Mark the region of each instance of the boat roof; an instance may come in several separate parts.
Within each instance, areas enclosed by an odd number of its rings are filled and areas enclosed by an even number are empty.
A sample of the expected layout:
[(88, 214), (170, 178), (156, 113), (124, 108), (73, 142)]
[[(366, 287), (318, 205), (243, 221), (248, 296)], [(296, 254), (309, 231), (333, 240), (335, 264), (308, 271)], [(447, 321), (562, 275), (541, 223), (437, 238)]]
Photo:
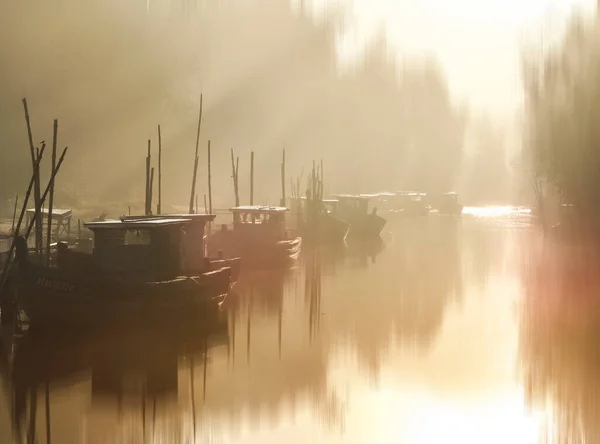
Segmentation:
[(289, 211), (288, 207), (272, 206), (250, 205), (246, 206), (241, 206), (230, 208), (230, 211), (236, 213), (236, 212), (243, 213), (273, 213), (271, 214), (279, 213), (283, 213)]
[[(328, 203), (339, 203), (339, 200), (337, 199), (322, 199), (321, 202)], [(303, 197), (290, 197), (290, 200), (307, 200), (307, 197), (305, 196), (301, 196)]]
[(360, 197), (372, 198), (383, 197), (388, 197), (395, 196), (395, 193), (389, 192), (377, 192), (379, 193), (367, 194), (361, 194)]
[(338, 199), (368, 199), (371, 197), (368, 195), (361, 195), (341, 194), (333, 194), (332, 196)]
[[(52, 212), (54, 216), (67, 216), (72, 214), (72, 210), (70, 209), (65, 209), (53, 208)], [(32, 215), (36, 212), (35, 208), (31, 208), (26, 210), (27, 215)], [(42, 210), (42, 214), (48, 215), (49, 213), (49, 209), (47, 208), (43, 208)]]
[(100, 228), (115, 229), (130, 229), (153, 228), (158, 228), (171, 225), (180, 225), (188, 223), (193, 220), (189, 218), (159, 218), (155, 219), (122, 220), (110, 220), (84, 223), (84, 226), (92, 230)]
[(425, 196), (428, 194), (424, 192), (410, 191), (399, 191), (395, 193), (396, 195), (405, 196)]
[(217, 216), (214, 214), (186, 214), (182, 213), (180, 214), (171, 214), (149, 215), (139, 215), (121, 216), (120, 219), (122, 221), (136, 221), (145, 220), (168, 219), (172, 220), (181, 219), (188, 219), (192, 222), (197, 223), (201, 222), (204, 223), (213, 221)]

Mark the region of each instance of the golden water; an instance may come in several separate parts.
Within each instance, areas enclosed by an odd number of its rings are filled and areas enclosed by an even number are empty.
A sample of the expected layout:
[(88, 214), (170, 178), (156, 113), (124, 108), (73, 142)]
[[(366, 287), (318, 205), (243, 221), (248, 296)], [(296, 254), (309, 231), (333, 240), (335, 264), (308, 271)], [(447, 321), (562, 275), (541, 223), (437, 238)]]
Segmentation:
[[(235, 443), (384, 443), (388, 444), (594, 442), (600, 437), (595, 419), (600, 411), (596, 395), (600, 379), (600, 337), (599, 282), (595, 282), (594, 257), (587, 248), (545, 239), (530, 224), (530, 212), (509, 207), (467, 208), (461, 219), (436, 215), (411, 221), (389, 221), (380, 243), (356, 244), (317, 250), (306, 247), (296, 267), (286, 272), (243, 273), (237, 288), (238, 297), (230, 305), (221, 331), (149, 331), (126, 331), (89, 339), (64, 338), (16, 352), (12, 377), (10, 358), (4, 361), (0, 378), (0, 442), (11, 442), (31, 430), (31, 391), (37, 385), (35, 432), (37, 442), (46, 443), (48, 414), (52, 443), (193, 443)], [(12, 399), (21, 401), (17, 417)], [(45, 406), (47, 382), (49, 409)]]

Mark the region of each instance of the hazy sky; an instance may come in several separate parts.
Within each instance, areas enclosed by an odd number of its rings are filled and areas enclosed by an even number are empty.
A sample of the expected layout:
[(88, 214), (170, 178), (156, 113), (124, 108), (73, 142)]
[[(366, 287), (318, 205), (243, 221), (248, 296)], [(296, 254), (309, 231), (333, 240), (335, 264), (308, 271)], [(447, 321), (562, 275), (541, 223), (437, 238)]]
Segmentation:
[(352, 10), (352, 33), (347, 35), (343, 45), (343, 52), (347, 56), (355, 51), (367, 37), (385, 25), (391, 43), (398, 54), (434, 54), (442, 62), (452, 88), (458, 98), (466, 98), (473, 107), (488, 109), (492, 114), (508, 116), (520, 107), (521, 91), (519, 73), (520, 53), (525, 38), (529, 41), (542, 38), (542, 25), (545, 33), (557, 34), (561, 24), (565, 22), (574, 6), (590, 12), (594, 11), (596, 0), (313, 0), (317, 3), (325, 4), (340, 3), (350, 5)]

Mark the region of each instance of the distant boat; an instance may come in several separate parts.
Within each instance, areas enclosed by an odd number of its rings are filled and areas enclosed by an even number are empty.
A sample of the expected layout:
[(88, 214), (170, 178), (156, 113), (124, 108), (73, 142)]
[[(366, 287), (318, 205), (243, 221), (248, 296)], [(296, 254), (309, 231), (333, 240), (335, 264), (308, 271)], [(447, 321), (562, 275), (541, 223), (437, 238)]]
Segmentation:
[[(341, 242), (345, 240), (350, 230), (350, 225), (346, 222), (342, 221), (337, 215), (339, 200), (335, 199), (324, 199), (316, 204), (320, 205), (317, 212), (318, 220), (313, 223), (309, 220), (309, 202), (306, 197), (296, 198), (290, 198), (292, 212), (298, 217), (296, 225), (303, 238), (310, 239), (315, 239), (321, 242)], [(311, 229), (311, 225), (316, 225), (316, 228)]]
[(147, 320), (153, 323), (194, 318), (201, 314), (218, 310), (230, 290), (231, 267), (212, 269), (205, 259), (203, 250), (196, 248), (190, 240), (184, 228), (190, 224), (190, 219), (165, 218), (161, 219), (90, 222), (86, 225), (94, 234), (93, 254), (69, 251), (64, 243), (59, 244), (56, 268), (31, 262), (25, 238), (19, 237), (16, 244), (17, 274), (17, 302), (32, 323), (56, 326), (101, 324)]
[(393, 200), (395, 206), (393, 211), (401, 216), (412, 217), (418, 217), (427, 216), (431, 209), (428, 195), (422, 192), (408, 191), (400, 191), (395, 193), (395, 197)]
[(288, 238), (288, 233), (285, 228), (285, 213), (289, 211), (286, 207), (258, 206), (238, 206), (230, 209), (233, 217), (233, 223), (231, 231), (226, 224), (206, 239), (208, 254), (212, 256), (222, 253), (225, 258), (241, 257), (245, 264), (263, 267), (275, 267), (284, 266), (297, 259), (301, 251), (302, 237)]
[(446, 193), (442, 193), (432, 200), (432, 206), (437, 209), (440, 214), (450, 214), (454, 215), (461, 214), (463, 210), (463, 205), (459, 203), (458, 198), (458, 193), (454, 192), (448, 192)]
[(386, 220), (377, 214), (377, 209), (375, 206), (369, 214), (369, 200), (373, 197), (369, 195), (358, 195), (338, 194), (332, 196), (339, 201), (335, 215), (350, 225), (349, 237), (360, 238), (378, 237), (386, 224)]

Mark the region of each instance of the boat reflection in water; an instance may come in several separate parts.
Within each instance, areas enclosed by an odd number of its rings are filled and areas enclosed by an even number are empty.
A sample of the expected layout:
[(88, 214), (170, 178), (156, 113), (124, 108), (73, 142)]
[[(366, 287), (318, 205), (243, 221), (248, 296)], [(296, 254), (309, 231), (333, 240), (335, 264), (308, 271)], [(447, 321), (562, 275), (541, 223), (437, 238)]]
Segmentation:
[[(2, 378), (7, 384), (13, 402), (11, 406), (14, 442), (26, 437), (44, 442), (50, 437), (52, 442), (141, 442), (151, 437), (158, 423), (162, 429), (173, 427), (181, 434), (194, 431), (180, 426), (183, 401), (179, 395), (182, 385), (195, 392), (204, 388), (194, 388), (194, 381), (206, 380), (207, 359), (210, 349), (228, 344), (228, 320), (216, 317), (202, 324), (172, 326), (155, 330), (123, 327), (118, 329), (55, 333), (31, 329), (16, 343), (12, 366), (3, 366)], [(183, 411), (195, 410), (196, 401), (187, 396)], [(65, 422), (70, 414), (80, 424)]]

